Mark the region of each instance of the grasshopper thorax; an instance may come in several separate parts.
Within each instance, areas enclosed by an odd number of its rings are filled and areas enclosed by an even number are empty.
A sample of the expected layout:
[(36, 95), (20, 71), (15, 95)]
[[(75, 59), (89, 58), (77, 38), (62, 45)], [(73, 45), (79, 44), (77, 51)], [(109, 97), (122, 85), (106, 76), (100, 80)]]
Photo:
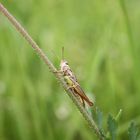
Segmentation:
[[(70, 67), (69, 66), (67, 61), (63, 59), (62, 61), (61, 59), (60, 68), (61, 66), (61, 71), (62, 71), (64, 76), (68, 76), (74, 80), (77, 81), (77, 80)], [(65, 78), (65, 80), (66, 80), (66, 79)]]

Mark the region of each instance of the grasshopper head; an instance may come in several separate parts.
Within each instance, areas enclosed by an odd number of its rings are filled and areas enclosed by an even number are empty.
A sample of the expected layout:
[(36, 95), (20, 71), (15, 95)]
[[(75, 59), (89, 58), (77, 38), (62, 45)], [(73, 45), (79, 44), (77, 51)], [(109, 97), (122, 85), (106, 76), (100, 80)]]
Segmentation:
[(60, 66), (62, 71), (66, 71), (66, 70), (70, 69), (67, 61), (65, 60), (61, 60)]
[(62, 68), (63, 67), (68, 66), (68, 62), (65, 60), (61, 60), (60, 67)]

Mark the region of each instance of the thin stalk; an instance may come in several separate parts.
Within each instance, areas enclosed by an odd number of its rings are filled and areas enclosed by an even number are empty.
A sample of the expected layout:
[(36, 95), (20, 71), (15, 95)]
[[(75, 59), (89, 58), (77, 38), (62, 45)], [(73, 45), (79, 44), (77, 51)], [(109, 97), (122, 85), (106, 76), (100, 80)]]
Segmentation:
[(66, 85), (62, 76), (56, 72), (57, 70), (50, 60), (48, 58), (44, 52), (43, 52), (32, 38), (27, 32), (20, 24), (8, 11), (0, 2), (0, 11), (5, 15), (3, 16), (7, 17), (10, 22), (17, 30), (25, 39), (31, 46), (40, 57), (46, 64), (48, 66), (50, 70), (59, 81), (63, 87), (70, 98), (71, 98), (73, 102), (79, 110), (92, 129), (100, 140), (104, 140), (104, 138), (102, 134), (96, 124), (92, 117), (90, 115), (81, 104), (79, 101), (74, 95), (71, 91), (72, 90), (67, 90), (68, 88), (68, 86)]

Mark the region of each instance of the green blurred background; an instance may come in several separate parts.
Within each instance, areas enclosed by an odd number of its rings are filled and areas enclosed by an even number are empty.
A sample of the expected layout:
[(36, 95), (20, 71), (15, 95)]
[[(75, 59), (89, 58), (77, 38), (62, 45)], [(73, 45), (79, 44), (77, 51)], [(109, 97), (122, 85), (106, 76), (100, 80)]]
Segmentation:
[[(135, 120), (139, 126), (140, 122), (140, 38), (140, 12), (139, 8), (140, 0), (105, 0), (44, 0), (30, 0), (26, 1), (20, 0), (0, 0), (5, 6), (17, 19), (23, 25), (38, 44), (44, 51), (58, 69), (61, 57), (61, 47), (65, 46), (65, 57), (76, 74), (79, 81), (85, 91), (91, 99), (96, 98), (96, 104), (103, 112), (105, 129), (106, 125), (107, 116), (110, 112), (114, 117), (121, 108), (123, 112), (119, 125), (118, 139), (127, 139), (127, 129), (130, 121)], [(0, 140), (86, 140), (90, 140), (97, 139), (80, 114), (52, 74), (49, 71), (47, 67), (34, 52), (28, 44), (2, 14), (0, 14)]]

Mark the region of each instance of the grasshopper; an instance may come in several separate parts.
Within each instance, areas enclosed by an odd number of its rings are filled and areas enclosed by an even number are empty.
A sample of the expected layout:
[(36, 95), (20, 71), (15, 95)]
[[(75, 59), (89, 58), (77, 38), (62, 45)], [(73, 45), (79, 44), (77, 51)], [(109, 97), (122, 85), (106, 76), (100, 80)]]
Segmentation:
[(81, 99), (81, 101), (84, 107), (85, 107), (85, 101), (89, 106), (93, 106), (93, 102), (89, 100), (89, 99), (85, 94), (77, 80), (76, 76), (74, 74), (69, 66), (68, 62), (64, 59), (64, 46), (62, 49), (62, 59), (60, 65), (60, 69), (59, 71), (63, 74), (64, 78), (65, 81), (68, 86), (68, 90), (69, 88), (75, 96), (79, 99)]

